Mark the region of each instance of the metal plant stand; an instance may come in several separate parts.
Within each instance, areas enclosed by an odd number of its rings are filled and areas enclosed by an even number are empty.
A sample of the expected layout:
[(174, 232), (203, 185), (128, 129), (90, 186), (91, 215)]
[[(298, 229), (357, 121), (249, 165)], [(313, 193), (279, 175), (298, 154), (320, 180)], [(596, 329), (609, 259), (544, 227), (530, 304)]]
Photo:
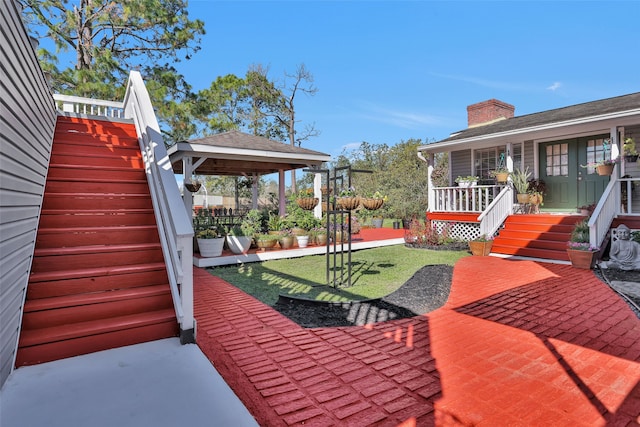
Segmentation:
[[(326, 169), (305, 169), (303, 172), (324, 173), (326, 177), (327, 187), (326, 193), (322, 195), (321, 203), (326, 206), (327, 220), (326, 226), (328, 234), (331, 238), (327, 239), (326, 248), (326, 284), (335, 287), (351, 287), (352, 265), (351, 259), (352, 241), (351, 235), (352, 229), (351, 210), (342, 208), (331, 202), (331, 193), (336, 197), (345, 186), (344, 173), (347, 178), (346, 188), (351, 188), (351, 173), (372, 173), (372, 171), (351, 169), (351, 166), (336, 167), (333, 171)], [(340, 229), (341, 242), (338, 242), (338, 229)], [(346, 216), (346, 229), (344, 231), (345, 221)], [(345, 231), (347, 241), (345, 246)]]

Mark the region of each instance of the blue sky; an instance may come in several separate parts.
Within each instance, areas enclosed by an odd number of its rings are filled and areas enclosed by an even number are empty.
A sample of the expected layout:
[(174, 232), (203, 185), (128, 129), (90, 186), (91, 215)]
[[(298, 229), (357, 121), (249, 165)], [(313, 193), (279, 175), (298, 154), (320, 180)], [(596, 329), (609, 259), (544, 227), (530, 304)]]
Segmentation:
[(314, 123), (321, 135), (304, 143), (303, 147), (338, 156), (344, 147), (355, 147), (362, 142), (394, 144), (412, 138), (438, 140), (467, 127), (466, 106), (493, 98), (515, 105), (517, 116), (640, 91), (640, 2), (473, 1), (220, 1), (190, 0), (189, 17), (203, 19), (207, 32), (202, 41), (202, 49), (188, 62), (177, 65), (195, 90), (205, 88), (218, 76), (229, 74), (244, 76), (251, 63), (268, 66), (270, 80), (280, 79), (303, 62), (314, 77), (318, 93), (312, 97), (299, 96), (296, 105), (300, 129), (307, 123)]

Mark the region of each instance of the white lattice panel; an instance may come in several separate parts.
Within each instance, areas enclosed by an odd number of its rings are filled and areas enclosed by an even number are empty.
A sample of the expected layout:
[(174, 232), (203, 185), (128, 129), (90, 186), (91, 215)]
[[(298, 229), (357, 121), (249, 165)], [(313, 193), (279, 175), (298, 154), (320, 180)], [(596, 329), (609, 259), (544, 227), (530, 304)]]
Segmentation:
[(443, 233), (443, 231), (447, 230), (449, 235), (454, 238), (466, 241), (472, 240), (480, 235), (480, 230), (479, 223), (454, 222), (433, 220), (432, 223), (438, 233)]

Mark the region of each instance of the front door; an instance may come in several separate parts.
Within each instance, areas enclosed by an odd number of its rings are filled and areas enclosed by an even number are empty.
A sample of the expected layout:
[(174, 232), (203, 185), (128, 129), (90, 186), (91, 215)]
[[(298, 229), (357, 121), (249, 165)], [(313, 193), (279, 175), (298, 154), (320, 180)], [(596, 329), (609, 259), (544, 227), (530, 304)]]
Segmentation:
[(544, 199), (544, 207), (551, 209), (575, 210), (577, 207), (597, 202), (609, 181), (609, 177), (597, 175), (594, 168), (581, 167), (589, 162), (610, 158), (610, 152), (604, 143), (608, 135), (602, 135), (594, 137), (579, 138), (543, 143), (539, 144), (540, 172), (540, 178), (545, 181), (547, 189)]

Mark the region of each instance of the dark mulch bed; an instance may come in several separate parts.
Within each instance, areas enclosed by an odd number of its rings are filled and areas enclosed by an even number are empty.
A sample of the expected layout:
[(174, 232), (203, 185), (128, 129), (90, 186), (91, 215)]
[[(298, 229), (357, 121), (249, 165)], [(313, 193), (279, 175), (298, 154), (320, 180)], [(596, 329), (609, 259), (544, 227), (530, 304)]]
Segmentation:
[[(594, 271), (597, 277), (598, 277), (606, 283), (610, 283), (615, 281), (620, 282), (631, 282), (640, 283), (640, 270), (633, 270), (629, 271), (614, 269), (604, 269), (596, 268)], [(637, 295), (626, 293), (625, 292), (623, 298), (640, 319), (640, 299)]]
[(446, 265), (428, 265), (418, 271), (404, 284), (396, 291), (380, 299), (346, 303), (331, 303), (291, 298), (282, 296), (274, 306), (275, 309), (303, 327), (311, 328), (322, 327), (361, 326), (366, 324), (410, 317), (427, 313), (444, 305), (448, 298), (451, 285), (453, 267)]

